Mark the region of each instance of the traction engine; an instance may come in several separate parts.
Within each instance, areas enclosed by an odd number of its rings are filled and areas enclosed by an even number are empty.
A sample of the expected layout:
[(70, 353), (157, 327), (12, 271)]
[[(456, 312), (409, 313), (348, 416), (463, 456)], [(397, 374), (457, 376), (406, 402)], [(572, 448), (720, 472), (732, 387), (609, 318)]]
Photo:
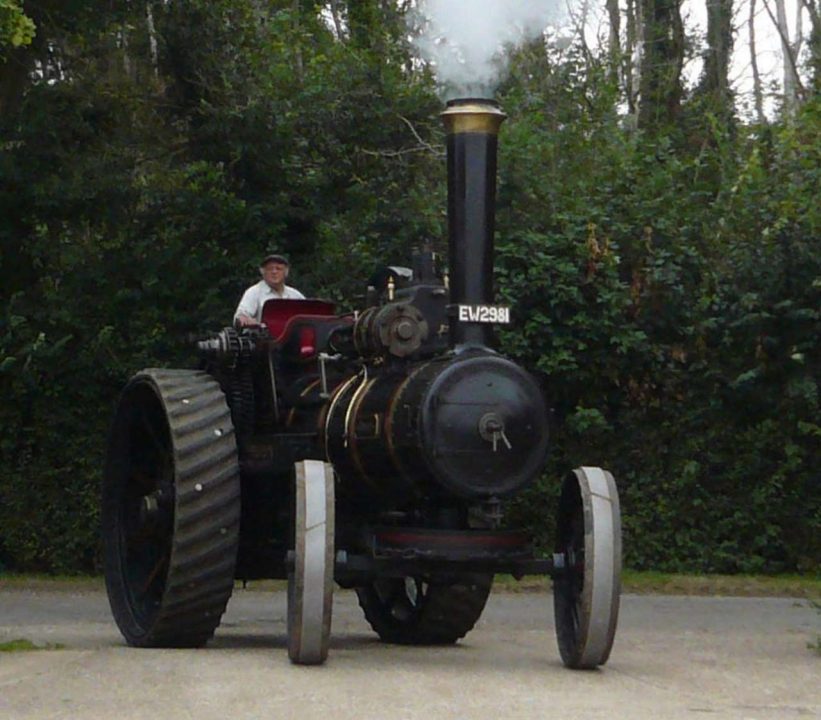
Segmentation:
[(526, 532), (501, 528), (505, 500), (525, 488), (541, 475), (548, 450), (548, 410), (540, 385), (525, 369), (491, 349), (493, 324), (509, 322), (510, 309), (494, 304), (492, 282), (497, 136), (505, 115), (494, 101), (469, 99), (450, 102), (443, 114), (447, 135), (450, 276), (440, 276), (434, 253), (425, 248), (414, 257), (412, 269), (389, 267), (373, 278), (367, 309), (352, 315), (337, 315), (332, 304), (319, 300), (268, 300), (259, 327), (223, 330), (198, 343), (201, 369), (146, 369), (136, 374), (124, 388), (114, 418), (104, 477), (103, 522), (106, 585), (114, 617), (128, 644), (146, 647), (203, 646), (215, 632), (237, 579), (280, 578), (288, 581), (288, 653), (293, 663), (318, 664), (327, 659), (334, 585), (355, 590), (367, 621), (385, 643), (453, 644), (473, 628), (483, 611), (495, 573), (551, 575), (558, 645), (563, 662), (573, 669), (605, 664), (612, 647), (619, 607), (621, 546), (619, 499), (613, 477), (601, 468), (579, 467), (562, 484), (554, 552), (549, 558), (537, 555)]

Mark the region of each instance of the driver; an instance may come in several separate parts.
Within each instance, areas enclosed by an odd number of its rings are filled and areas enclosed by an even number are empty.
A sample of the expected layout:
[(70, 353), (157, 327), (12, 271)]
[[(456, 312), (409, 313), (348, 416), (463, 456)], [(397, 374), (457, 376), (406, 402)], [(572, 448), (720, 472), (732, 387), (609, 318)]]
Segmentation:
[(279, 254), (269, 254), (261, 261), (259, 269), (262, 280), (248, 288), (244, 293), (235, 312), (234, 319), (235, 326), (241, 327), (257, 325), (261, 321), (262, 309), (266, 301), (272, 299), (304, 299), (304, 295), (296, 289), (285, 284), (289, 271), (289, 263), (286, 257)]

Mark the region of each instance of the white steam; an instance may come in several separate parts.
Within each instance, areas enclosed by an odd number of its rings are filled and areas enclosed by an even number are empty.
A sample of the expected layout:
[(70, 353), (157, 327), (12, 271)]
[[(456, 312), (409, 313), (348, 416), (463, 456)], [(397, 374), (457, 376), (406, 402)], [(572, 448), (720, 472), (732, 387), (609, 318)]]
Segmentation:
[(490, 97), (507, 71), (507, 48), (542, 36), (548, 25), (559, 18), (559, 0), (418, 0), (417, 11), (421, 19), (422, 33), (414, 42), (421, 56), (435, 66), (437, 78), (447, 97)]

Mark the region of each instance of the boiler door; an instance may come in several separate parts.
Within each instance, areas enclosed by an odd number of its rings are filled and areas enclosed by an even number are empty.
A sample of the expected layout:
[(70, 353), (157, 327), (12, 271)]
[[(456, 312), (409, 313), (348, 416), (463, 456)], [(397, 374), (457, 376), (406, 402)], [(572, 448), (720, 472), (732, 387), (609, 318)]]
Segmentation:
[(546, 457), (548, 433), (547, 408), (539, 387), (530, 375), (514, 363), (498, 356), (484, 354), (458, 358), (445, 366), (428, 388), (421, 406), (420, 414), (422, 442), (428, 466), (440, 483), (460, 497), (473, 498), (506, 495), (529, 483), (540, 474)]

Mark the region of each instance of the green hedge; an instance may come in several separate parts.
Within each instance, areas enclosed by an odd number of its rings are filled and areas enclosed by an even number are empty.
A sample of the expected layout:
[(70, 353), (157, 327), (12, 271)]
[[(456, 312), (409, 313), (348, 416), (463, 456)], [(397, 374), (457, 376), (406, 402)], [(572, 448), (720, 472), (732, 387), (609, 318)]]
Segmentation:
[[(125, 66), (115, 30), (103, 18), (50, 30), (70, 34), (72, 83), (29, 81), (17, 107), (0, 119), (0, 516), (0, 567), (18, 571), (83, 572), (99, 568), (99, 485), (108, 424), (120, 387), (139, 367), (190, 362), (191, 336), (224, 326), (261, 253), (274, 246), (292, 255), (295, 283), (309, 294), (329, 296), (352, 308), (360, 305), (366, 279), (378, 262), (407, 262), (411, 247), (427, 239), (445, 252), (443, 137), (431, 77), (411, 61), (401, 33), (388, 34), (372, 47), (336, 42), (322, 25), (299, 24), (284, 10), (261, 29), (253, 2), (197, 3), (155, 8), (163, 62), (154, 68), (141, 22), (134, 22), (131, 65)], [(499, 297), (513, 306), (516, 325), (500, 334), (501, 349), (545, 377), (554, 414), (553, 448), (543, 480), (512, 504), (509, 521), (523, 523), (549, 548), (559, 480), (572, 466), (597, 463), (613, 470), (623, 499), (626, 562), (633, 568), (733, 572), (817, 571), (821, 557), (821, 501), (819, 428), (821, 103), (811, 98), (793, 120), (766, 128), (703, 122), (695, 145), (692, 126), (649, 137), (630, 131), (617, 112), (618, 95), (592, 59), (570, 54), (560, 63), (523, 52), (499, 96), (508, 115), (500, 145), (496, 280)]]

